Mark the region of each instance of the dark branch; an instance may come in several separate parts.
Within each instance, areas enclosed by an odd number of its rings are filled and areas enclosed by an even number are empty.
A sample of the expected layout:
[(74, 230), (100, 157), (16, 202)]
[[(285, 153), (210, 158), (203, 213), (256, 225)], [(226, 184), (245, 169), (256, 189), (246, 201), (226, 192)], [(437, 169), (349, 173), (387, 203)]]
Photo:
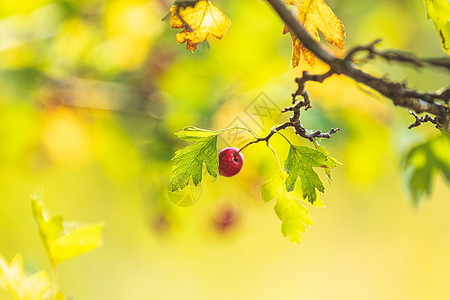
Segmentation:
[(332, 128), (329, 132), (323, 133), (319, 130), (316, 131), (310, 134), (306, 134), (306, 138), (310, 139), (312, 142), (314, 138), (330, 138), (331, 136), (331, 134), (333, 134), (340, 130), (340, 128), (335, 128), (337, 129)]
[[(284, 108), (281, 113), (284, 113), (290, 111), (294, 112), (290, 119), (283, 124), (275, 126), (271, 129), (270, 133), (264, 137), (251, 141), (246, 144), (242, 147), (234, 154), (235, 156), (244, 149), (250, 145), (264, 141), (269, 145), (269, 139), (276, 133), (281, 130), (291, 127), (293, 127), (296, 134), (311, 141), (314, 141), (314, 138), (330, 138), (332, 134), (333, 134), (340, 130), (339, 128), (333, 128), (329, 131), (324, 133), (319, 130), (310, 133), (305, 129), (301, 123), (300, 118), (300, 109), (305, 106), (305, 110), (311, 107), (310, 104), (309, 99), (304, 96), (309, 94), (304, 90), (297, 90), (298, 95), (302, 95), (305, 97), (301, 100), (295, 100), (295, 94), (293, 94), (294, 100), (294, 105)], [(332, 73), (328, 72), (322, 75), (311, 75), (304, 71), (305, 78), (312, 78), (317, 79), (313, 81), (322, 82), (325, 78), (330, 77)], [(300, 77), (299, 81), (299, 87), (303, 81)]]
[(296, 92), (292, 94), (293, 99), (291, 103), (295, 104), (297, 95), (298, 96), (302, 96), (304, 98), (304, 102), (305, 110), (311, 109), (309, 94), (305, 89), (305, 83), (308, 81), (313, 81), (321, 83), (326, 79), (334, 74), (334, 71), (330, 69), (329, 71), (323, 74), (317, 75), (318, 74), (313, 75), (306, 71), (303, 72), (302, 77), (296, 78), (296, 83), (298, 84), (298, 88)]
[(421, 68), (428, 66), (440, 67), (450, 71), (450, 57), (436, 58), (418, 58), (415, 54), (403, 51), (397, 50), (392, 50), (378, 51), (375, 47), (383, 40), (378, 39), (373, 42), (367, 45), (363, 46), (357, 46), (350, 50), (345, 57), (344, 60), (348, 60), (353, 61), (357, 53), (362, 52), (367, 52), (366, 56), (362, 58), (362, 61), (367, 61), (378, 57), (382, 58), (388, 62), (396, 62), (410, 64), (416, 67)]
[[(408, 108), (418, 113), (427, 112), (436, 116), (437, 123), (437, 127), (449, 132), (449, 108), (444, 104), (437, 102), (437, 100), (441, 100), (445, 103), (449, 103), (450, 93), (447, 88), (447, 90), (440, 93), (426, 93), (407, 88), (405, 84), (390, 81), (384, 78), (379, 78), (372, 75), (361, 70), (353, 63), (352, 58), (356, 52), (373, 48), (379, 41), (375, 41), (367, 46), (357, 47), (349, 52), (349, 53), (343, 60), (337, 57), (326, 50), (315, 40), (311, 36), (305, 29), (296, 19), (280, 0), (267, 0), (283, 21), (308, 50), (325, 63), (330, 66), (329, 76), (325, 76), (323, 80), (334, 74), (343, 74), (352, 79), (369, 87), (388, 98), (396, 105)], [(304, 98), (305, 109), (310, 107), (309, 94), (299, 85), (299, 90), (304, 91), (303, 95), (297, 92), (293, 95), (302, 95)], [(391, 59), (398, 61), (402, 59), (406, 62), (413, 63), (412, 58), (405, 55), (390, 56)], [(449, 62), (435, 61), (428, 58), (427, 62), (440, 66), (445, 65)], [(307, 79), (303, 78), (302, 86), (307, 81), (318, 81), (313, 79)], [(295, 96), (293, 98), (295, 104)]]
[[(328, 133), (323, 133), (319, 130), (312, 133), (308, 133), (306, 129), (302, 125), (300, 121), (300, 110), (303, 106), (307, 110), (311, 107), (309, 94), (305, 88), (305, 83), (308, 81), (322, 82), (326, 79), (334, 74), (333, 70), (330, 69), (329, 71), (323, 74), (313, 75), (306, 71), (303, 72), (303, 76), (295, 79), (298, 85), (298, 88), (296, 92), (292, 94), (293, 100), (293, 105), (285, 108), (281, 111), (284, 113), (289, 111), (293, 111), (293, 116), (290, 117), (290, 122), (294, 128), (296, 134), (307, 139), (311, 141), (316, 137), (323, 138), (330, 138), (331, 134), (339, 131), (339, 128), (335, 129), (331, 129)], [(304, 98), (297, 101), (297, 96), (301, 96)]]
[(442, 67), (447, 69), (450, 70), (450, 57), (445, 57), (441, 58), (430, 58), (422, 59), (422, 61), (428, 64), (438, 67)]
[(267, 0), (268, 2), (273, 8), (284, 22), (291, 30), (295, 35), (302, 43), (309, 50), (317, 57), (324, 62), (331, 66), (337, 58), (332, 54), (327, 51), (318, 44), (304, 28), (289, 11), (281, 1), (277, 0)]

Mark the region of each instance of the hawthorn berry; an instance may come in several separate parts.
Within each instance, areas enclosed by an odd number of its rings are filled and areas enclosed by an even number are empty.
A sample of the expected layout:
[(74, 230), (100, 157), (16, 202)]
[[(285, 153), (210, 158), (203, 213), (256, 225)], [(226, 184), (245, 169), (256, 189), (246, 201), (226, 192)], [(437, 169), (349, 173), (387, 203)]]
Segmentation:
[(213, 207), (212, 215), (212, 219), (214, 227), (220, 232), (224, 232), (232, 228), (238, 220), (239, 218), (237, 207), (232, 202), (226, 201), (221, 201)]
[(240, 172), (244, 162), (244, 158), (241, 152), (237, 153), (239, 149), (232, 147), (228, 147), (223, 149), (218, 153), (219, 159), (219, 172), (222, 176), (229, 177), (233, 176)]

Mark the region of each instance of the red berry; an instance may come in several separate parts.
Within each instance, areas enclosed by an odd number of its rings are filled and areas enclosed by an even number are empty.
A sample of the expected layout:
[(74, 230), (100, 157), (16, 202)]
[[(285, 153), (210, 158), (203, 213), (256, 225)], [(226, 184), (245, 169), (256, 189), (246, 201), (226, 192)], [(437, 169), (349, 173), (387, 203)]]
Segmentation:
[(227, 230), (231, 229), (238, 219), (238, 212), (236, 207), (232, 203), (228, 203), (224, 202), (226, 203), (221, 203), (215, 208), (214, 209), (212, 217), (215, 227), (215, 228), (221, 232), (225, 232)]
[(222, 176), (229, 177), (236, 175), (241, 169), (243, 165), (244, 157), (240, 151), (236, 156), (235, 154), (240, 150), (234, 147), (228, 147), (223, 149), (218, 153), (219, 159), (219, 172)]

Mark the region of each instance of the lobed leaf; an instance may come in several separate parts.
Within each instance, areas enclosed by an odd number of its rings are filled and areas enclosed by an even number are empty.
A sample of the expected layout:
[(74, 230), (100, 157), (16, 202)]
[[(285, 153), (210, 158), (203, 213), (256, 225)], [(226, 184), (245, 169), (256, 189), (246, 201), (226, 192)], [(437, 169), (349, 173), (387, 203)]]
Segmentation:
[(192, 141), (196, 142), (177, 151), (173, 159), (175, 162), (172, 169), (172, 176), (169, 181), (170, 191), (182, 190), (185, 186), (186, 187), (191, 177), (195, 186), (196, 186), (201, 182), (202, 178), (203, 164), (205, 164), (207, 171), (211, 175), (217, 178), (219, 162), (217, 151), (217, 142), (218, 134), (223, 131), (214, 131), (206, 130), (190, 126), (175, 134), (180, 138), (187, 141)]
[(62, 216), (57, 216), (49, 217), (40, 200), (40, 196), (34, 193), (31, 200), (34, 220), (39, 232), (41, 239), (50, 261), (54, 265), (66, 260), (90, 251), (96, 248), (102, 244), (101, 237), (100, 237), (103, 226), (101, 223), (87, 225), (83, 225), (75, 222), (68, 222), (64, 221)]
[(299, 203), (299, 199), (296, 198), (294, 192), (287, 192), (284, 182), (286, 177), (285, 173), (280, 173), (267, 181), (262, 186), (262, 197), (265, 203), (275, 199), (276, 201), (274, 208), (276, 214), (281, 221), (281, 231), (284, 237), (288, 237), (293, 242), (299, 242), (301, 239), (301, 233), (305, 231), (307, 225), (313, 225), (308, 209)]
[(197, 44), (206, 41), (209, 35), (213, 36), (220, 39), (225, 35), (231, 25), (230, 19), (222, 12), (217, 8), (208, 0), (201, 0), (199, 1), (179, 1), (172, 6), (170, 10), (170, 26), (173, 28), (186, 28), (176, 35), (176, 39), (179, 44), (187, 43), (187, 49), (193, 52), (197, 49)]
[(450, 183), (450, 157), (449, 153), (450, 145), (450, 137), (443, 135), (436, 138), (433, 138), (426, 142), (412, 148), (406, 156), (404, 164), (406, 169), (410, 171), (407, 185), (411, 195), (413, 203), (417, 205), (423, 196), (427, 196), (431, 195), (432, 185), (435, 175), (441, 173), (446, 181)]
[(313, 169), (313, 167), (322, 167), (331, 169), (337, 166), (337, 163), (331, 160), (328, 156), (317, 150), (304, 146), (291, 145), (285, 164), (285, 170), (289, 175), (285, 182), (287, 191), (293, 191), (294, 189), (297, 178), (300, 178), (302, 194), (302, 197), (313, 205), (317, 198), (317, 190), (324, 193), (324, 187), (318, 175)]
[[(298, 11), (297, 19), (313, 37), (318, 41), (320, 40), (318, 31), (321, 31), (327, 41), (342, 50), (346, 44), (343, 39), (345, 36), (345, 32), (343, 24), (326, 3), (322, 0), (282, 0), (287, 4), (296, 6)], [(312, 67), (315, 63), (315, 57), (290, 30), (286, 25), (283, 29), (283, 34), (290, 33), (293, 43), (293, 51), (291, 61), (292, 68), (298, 66), (302, 52), (306, 62)]]

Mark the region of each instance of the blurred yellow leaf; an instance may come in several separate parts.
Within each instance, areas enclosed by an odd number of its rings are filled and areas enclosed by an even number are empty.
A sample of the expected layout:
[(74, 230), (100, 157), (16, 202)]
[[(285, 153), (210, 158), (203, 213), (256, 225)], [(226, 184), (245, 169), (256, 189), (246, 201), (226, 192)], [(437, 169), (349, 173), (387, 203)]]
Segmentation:
[(301, 233), (305, 231), (307, 225), (313, 225), (308, 209), (303, 206), (299, 201), (302, 198), (297, 198), (297, 195), (293, 192), (287, 192), (285, 182), (287, 176), (283, 171), (271, 178), (262, 185), (262, 197), (264, 202), (269, 202), (276, 198), (276, 202), (274, 209), (281, 222), (281, 229), (283, 236), (288, 237), (293, 242), (299, 243), (301, 239)]
[(63, 222), (64, 232), (58, 239), (54, 245), (53, 252), (54, 250), (54, 258), (56, 262), (61, 262), (92, 250), (96, 248), (102, 244), (100, 237), (103, 226), (101, 223), (90, 224), (86, 225), (81, 225), (77, 223), (71, 223)]
[[(298, 6), (298, 20), (312, 36), (314, 38), (319, 42), (319, 37), (318, 30), (320, 30), (327, 41), (342, 50), (345, 45), (343, 38), (345, 37), (345, 32), (343, 24), (326, 3), (322, 0), (283, 0), (286, 4)], [(293, 41), (293, 51), (291, 61), (292, 68), (298, 66), (301, 54), (303, 51), (303, 56), (306, 62), (312, 67), (315, 63), (315, 56), (308, 50), (304, 46), (294, 34), (290, 30), (286, 25), (283, 29), (283, 34), (290, 33)]]
[(32, 207), (34, 219), (39, 231), (40, 235), (48, 256), (52, 264), (55, 265), (63, 261), (68, 259), (90, 251), (96, 248), (102, 244), (100, 236), (103, 225), (100, 223), (85, 225), (81, 225), (77, 223), (64, 221), (62, 216), (55, 216), (49, 217), (42, 204), (37, 193), (32, 195)]
[(428, 18), (432, 20), (438, 33), (441, 43), (442, 47), (446, 53), (450, 55), (450, 2), (447, 0), (426, 0), (425, 2), (427, 10)]
[(186, 28), (176, 35), (177, 42), (181, 44), (187, 42), (187, 49), (193, 52), (197, 49), (197, 44), (205, 41), (210, 34), (219, 39), (223, 37), (231, 25), (230, 19), (217, 8), (208, 0), (194, 1), (185, 1), (177, 3), (170, 8), (170, 26), (173, 28)]
[(17, 254), (12, 260), (9, 266), (6, 260), (0, 255), (0, 288), (8, 289), (15, 299), (22, 300), (41, 300), (44, 294), (49, 288), (50, 284), (47, 275), (45, 271), (40, 271), (28, 277), (24, 275), (23, 266), (23, 260), (21, 255)]

